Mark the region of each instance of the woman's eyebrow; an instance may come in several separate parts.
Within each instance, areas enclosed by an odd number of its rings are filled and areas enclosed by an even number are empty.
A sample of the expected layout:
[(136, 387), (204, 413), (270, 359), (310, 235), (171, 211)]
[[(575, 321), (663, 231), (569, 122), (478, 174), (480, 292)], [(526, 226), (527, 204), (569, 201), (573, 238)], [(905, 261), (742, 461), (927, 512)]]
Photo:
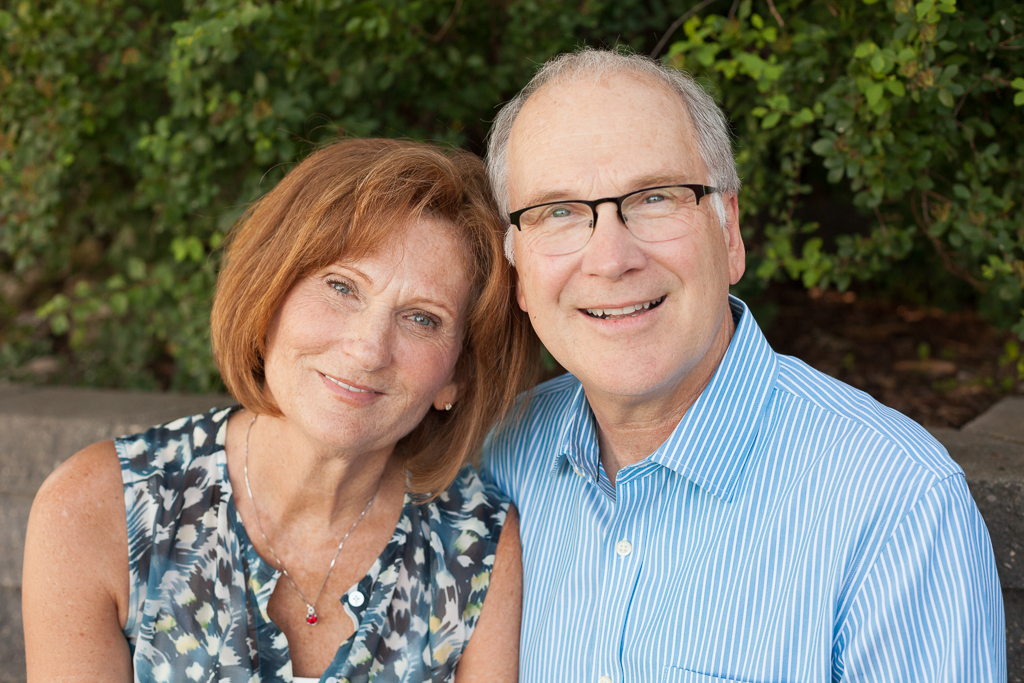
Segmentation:
[(358, 268), (352, 265), (344, 263), (336, 263), (328, 268), (336, 268), (345, 270), (351, 272), (370, 285), (374, 284), (373, 278)]

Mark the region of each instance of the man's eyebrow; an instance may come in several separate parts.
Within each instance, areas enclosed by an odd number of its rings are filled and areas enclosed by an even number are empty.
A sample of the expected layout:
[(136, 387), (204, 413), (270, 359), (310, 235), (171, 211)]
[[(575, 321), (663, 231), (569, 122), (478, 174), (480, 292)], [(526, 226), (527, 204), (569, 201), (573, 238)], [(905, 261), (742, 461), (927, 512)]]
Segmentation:
[[(629, 189), (625, 194), (646, 188), (687, 183), (679, 174), (658, 174), (643, 176), (630, 182)], [(576, 200), (585, 200), (586, 198), (575, 195), (572, 191), (561, 189), (555, 189), (546, 191), (531, 197), (524, 207), (529, 207), (561, 200), (569, 201)]]

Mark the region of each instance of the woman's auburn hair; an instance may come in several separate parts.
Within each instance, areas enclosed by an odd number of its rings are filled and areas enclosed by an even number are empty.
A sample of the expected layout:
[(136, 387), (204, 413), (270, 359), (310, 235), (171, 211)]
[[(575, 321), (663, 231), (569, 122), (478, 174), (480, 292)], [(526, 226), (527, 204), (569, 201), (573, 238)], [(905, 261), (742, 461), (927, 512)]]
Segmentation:
[(539, 378), (539, 343), (526, 316), (515, 303), (515, 273), (503, 255), (504, 222), (499, 218), (481, 160), (471, 153), (416, 142), (387, 139), (345, 139), (316, 150), (286, 175), (279, 184), (249, 208), (227, 237), (223, 266), (218, 278), (211, 316), (211, 336), (215, 360), (229, 392), (245, 407), (257, 414), (283, 416), (265, 384), (266, 337), (269, 325), (291, 288), (301, 279), (338, 261), (360, 258), (395, 243), (420, 218), (438, 220), (449, 226), (463, 247), (462, 259), (471, 282), (463, 341), (454, 376), (459, 388), (459, 399), (450, 411), (430, 410), (418, 426), (401, 440), (396, 450), (405, 459), (410, 491), (433, 498), (448, 488), (464, 464), (476, 456), (491, 426), (510, 413), (518, 394), (530, 389)]

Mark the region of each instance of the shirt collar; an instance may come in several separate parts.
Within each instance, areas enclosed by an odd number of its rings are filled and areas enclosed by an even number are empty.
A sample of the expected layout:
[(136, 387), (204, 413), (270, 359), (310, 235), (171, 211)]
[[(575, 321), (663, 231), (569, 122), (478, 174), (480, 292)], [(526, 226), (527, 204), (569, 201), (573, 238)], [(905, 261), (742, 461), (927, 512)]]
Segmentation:
[[(646, 460), (672, 469), (722, 500), (729, 500), (762, 423), (764, 412), (775, 385), (779, 367), (779, 361), (744, 303), (731, 295), (728, 301), (737, 327), (726, 353), (707, 386), (683, 417), (669, 438)], [(577, 386), (574, 395), (564, 407), (552, 465), (554, 472), (566, 458), (575, 470), (596, 483), (600, 482), (599, 450), (595, 421), (581, 384)]]

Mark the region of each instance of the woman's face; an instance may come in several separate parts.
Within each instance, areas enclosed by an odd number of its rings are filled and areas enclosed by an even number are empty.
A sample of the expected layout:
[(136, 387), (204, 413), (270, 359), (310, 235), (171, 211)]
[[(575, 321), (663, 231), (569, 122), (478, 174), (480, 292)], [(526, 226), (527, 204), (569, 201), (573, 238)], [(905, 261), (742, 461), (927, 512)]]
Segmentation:
[(462, 257), (463, 249), (445, 223), (429, 219), (409, 220), (396, 244), (359, 260), (342, 260), (298, 281), (286, 296), (268, 328), (265, 364), (266, 384), (288, 422), (321, 446), (362, 454), (391, 447), (418, 424), (432, 405), (439, 408), (458, 399), (458, 388), (452, 380), (461, 345), (469, 288)]

